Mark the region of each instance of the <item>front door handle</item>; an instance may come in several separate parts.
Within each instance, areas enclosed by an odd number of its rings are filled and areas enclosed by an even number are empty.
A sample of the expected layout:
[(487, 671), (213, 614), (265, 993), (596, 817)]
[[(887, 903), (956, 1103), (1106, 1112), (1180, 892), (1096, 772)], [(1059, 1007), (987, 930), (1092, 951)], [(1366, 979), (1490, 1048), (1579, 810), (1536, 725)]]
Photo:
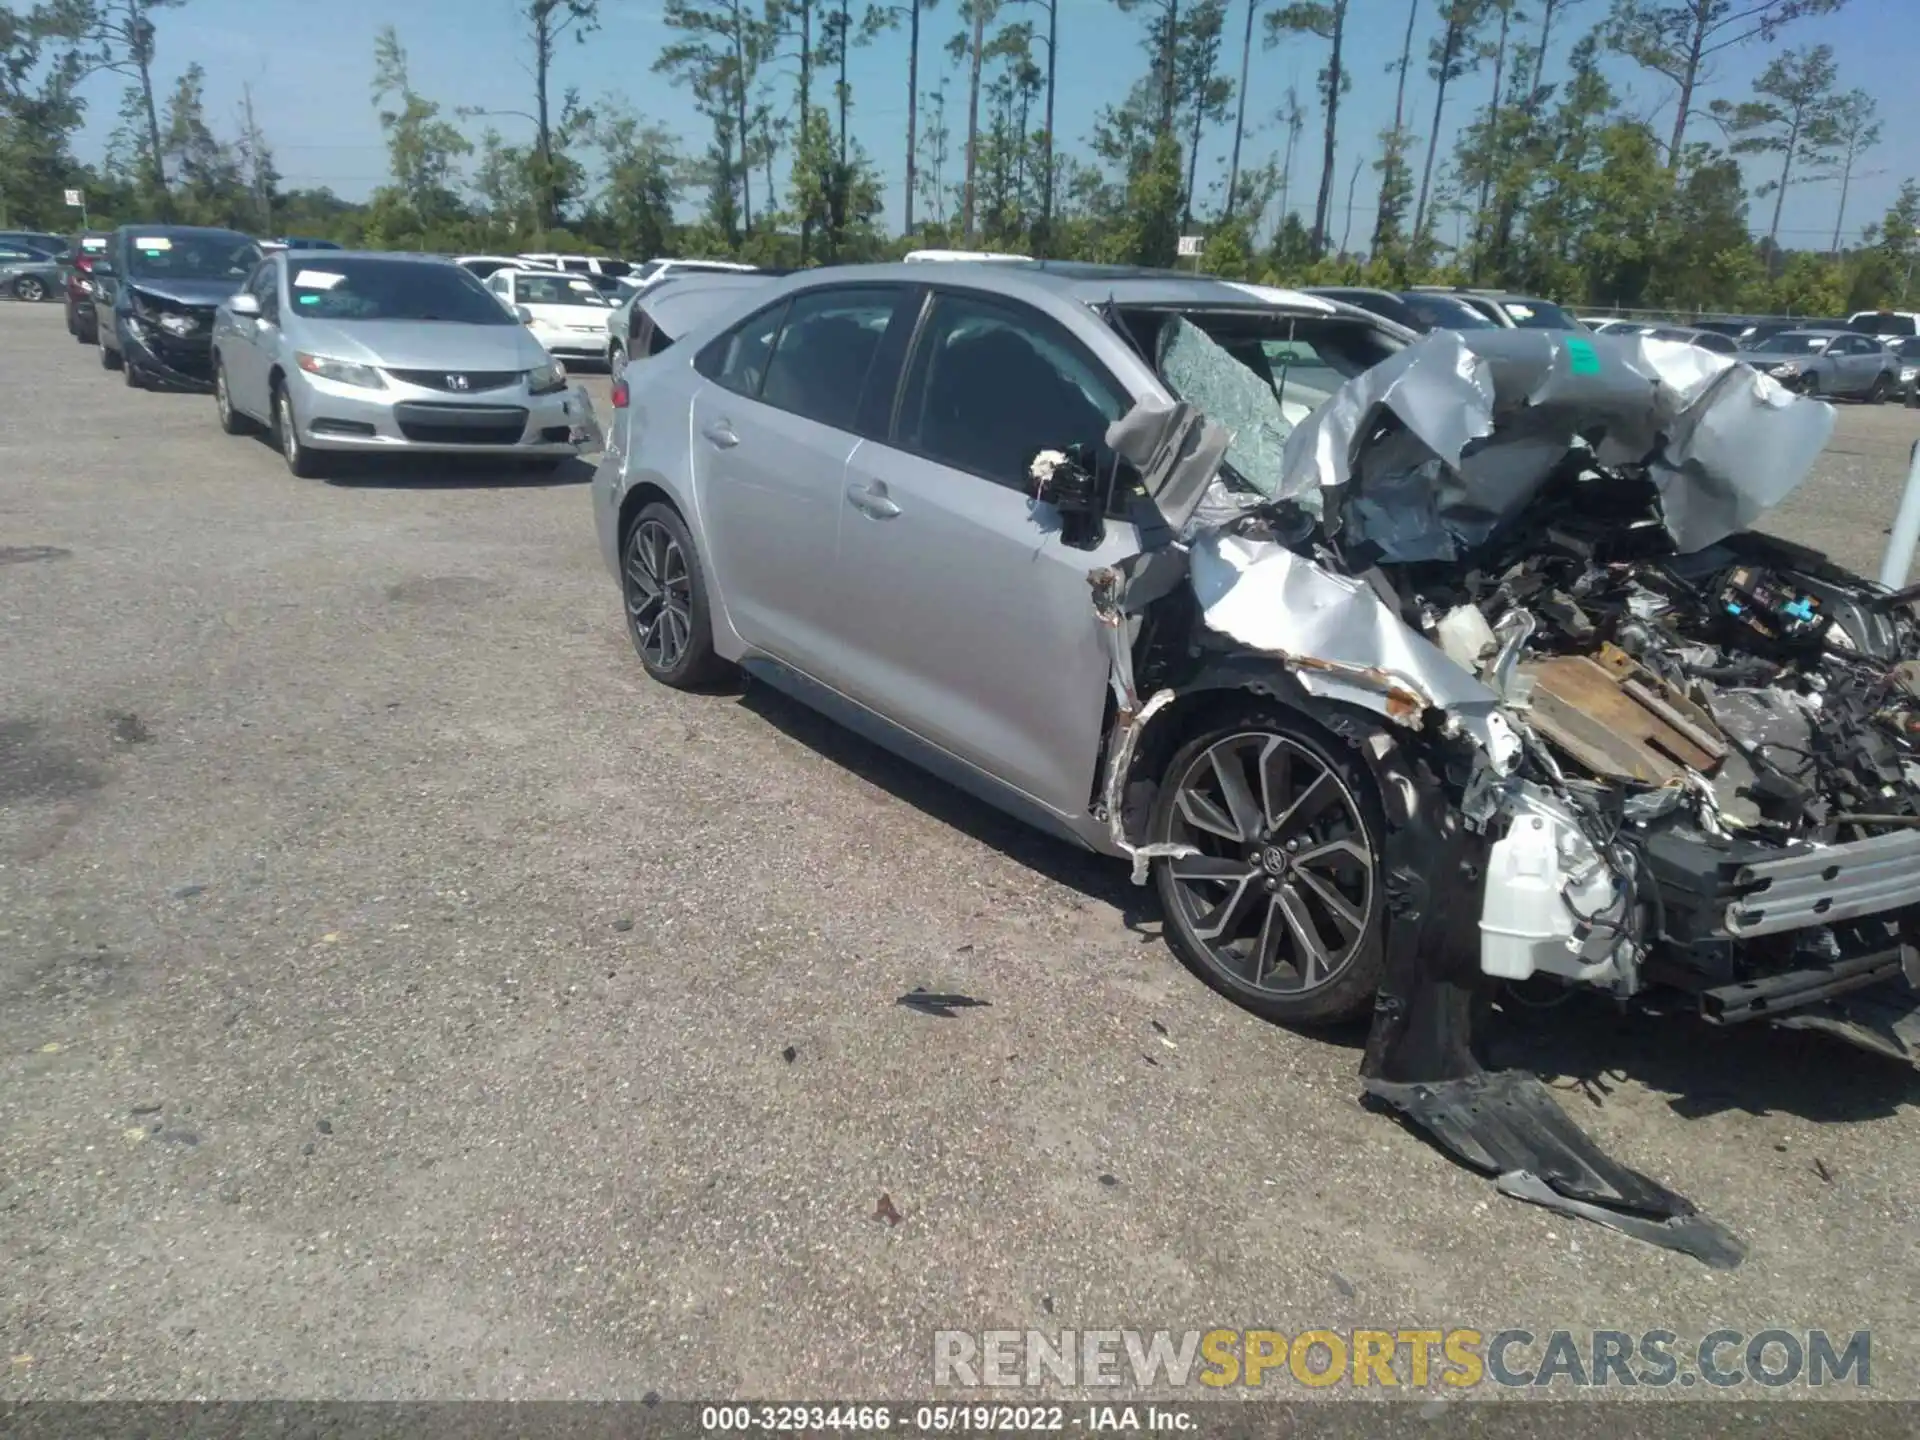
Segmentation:
[(847, 487), (847, 497), (850, 503), (870, 517), (878, 519), (890, 519), (901, 514), (900, 508), (885, 495), (865, 485), (856, 482)]
[(727, 420), (721, 419), (711, 423), (703, 429), (702, 434), (715, 447), (723, 449), (732, 448), (741, 442)]

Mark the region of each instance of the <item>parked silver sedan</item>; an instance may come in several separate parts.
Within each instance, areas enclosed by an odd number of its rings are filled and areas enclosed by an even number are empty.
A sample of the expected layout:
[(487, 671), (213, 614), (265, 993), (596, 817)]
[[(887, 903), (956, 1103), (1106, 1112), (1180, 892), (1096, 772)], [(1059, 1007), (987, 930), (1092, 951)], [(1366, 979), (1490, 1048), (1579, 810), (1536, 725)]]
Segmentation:
[(220, 425), (230, 435), (261, 424), (271, 429), (291, 472), (302, 477), (320, 475), (341, 452), (502, 456), (554, 467), (599, 444), (599, 432), (591, 400), (518, 320), (469, 272), (441, 258), (331, 251), (278, 253), (264, 260), (216, 316), (213, 339), (214, 385)]
[(21, 301), (36, 302), (57, 298), (64, 290), (61, 263), (58, 258), (24, 246), (0, 243), (0, 293)]
[(1848, 396), (1880, 404), (1899, 387), (1900, 361), (1878, 337), (1849, 332), (1800, 329), (1774, 334), (1740, 349), (1738, 358), (1796, 393), (1825, 397)]
[[(1110, 821), (1119, 797), (1098, 798), (1102, 754), (1112, 720), (1111, 651), (1090, 611), (1089, 573), (1134, 563), (1180, 523), (1170, 508), (1194, 500), (1221, 457), (1252, 495), (1277, 491), (1285, 436), (1345, 381), (1397, 351), (1414, 333), (1358, 308), (1291, 291), (1095, 266), (960, 262), (822, 269), (752, 287), (622, 375), (594, 495), (600, 542), (623, 591), (631, 635), (647, 672), (668, 685), (701, 686), (738, 663), (1036, 825), (1111, 855), (1125, 852)], [(1371, 872), (1330, 837), (1370, 834), (1365, 800), (1341, 751), (1277, 728), (1259, 742), (1299, 747), (1291, 783), (1311, 787), (1317, 851), (1300, 859), (1337, 913), (1280, 971), (1236, 980), (1201, 906), (1208, 885), (1172, 877), (1174, 944), (1210, 982), (1287, 1019), (1325, 1018), (1366, 1006), (1379, 959), (1370, 936)], [(1105, 436), (1140, 401), (1170, 425), (1151, 484), (1107, 447)], [(1073, 511), (1035, 503), (1035, 466), (1053, 457), (1055, 481), (1079, 464), (1098, 474), (1107, 499)], [(1226, 423), (1198, 439), (1188, 423), (1199, 410)], [(1204, 743), (1175, 768), (1204, 771)]]

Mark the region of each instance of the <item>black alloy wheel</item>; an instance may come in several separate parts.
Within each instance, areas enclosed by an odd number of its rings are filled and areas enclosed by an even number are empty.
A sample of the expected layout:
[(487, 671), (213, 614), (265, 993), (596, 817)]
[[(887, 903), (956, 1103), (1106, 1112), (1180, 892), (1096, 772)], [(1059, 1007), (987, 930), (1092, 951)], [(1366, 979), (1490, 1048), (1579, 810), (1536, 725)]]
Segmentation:
[(700, 688), (723, 678), (732, 667), (714, 652), (704, 572), (683, 520), (670, 506), (657, 502), (644, 507), (629, 532), (622, 550), (622, 586), (629, 633), (644, 667), (652, 678), (675, 688)]
[(1370, 1007), (1382, 970), (1381, 814), (1371, 778), (1359, 760), (1284, 708), (1260, 707), (1197, 735), (1179, 750), (1164, 771), (1153, 816), (1152, 839), (1191, 846), (1195, 855), (1155, 860), (1155, 874), (1173, 949), (1201, 979), (1255, 1013), (1287, 1023), (1326, 1023), (1355, 1018)]

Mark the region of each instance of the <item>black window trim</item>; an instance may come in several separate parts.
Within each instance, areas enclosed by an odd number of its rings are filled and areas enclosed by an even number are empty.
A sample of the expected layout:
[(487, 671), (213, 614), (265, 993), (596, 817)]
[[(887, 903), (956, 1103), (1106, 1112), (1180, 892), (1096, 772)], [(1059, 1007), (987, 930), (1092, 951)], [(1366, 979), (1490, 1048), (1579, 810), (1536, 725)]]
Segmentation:
[[(861, 425), (868, 385), (873, 377), (873, 367), (881, 361), (887, 336), (915, 287), (908, 282), (892, 280), (869, 280), (809, 285), (787, 295), (788, 309), (769, 349), (767, 371), (769, 376), (791, 318), (791, 306), (810, 297), (825, 295), (843, 296), (857, 292), (879, 292), (892, 297), (887, 323), (855, 397), (851, 421), (843, 426), (768, 401), (761, 395), (752, 396), (756, 402), (840, 432), (865, 438), (883, 438), (866, 434)], [(895, 378), (896, 401), (901, 377), (905, 374), (904, 364), (900, 375)], [(767, 375), (762, 375), (763, 391)]]
[(759, 390), (764, 387), (765, 373), (760, 376), (760, 385), (751, 393), (728, 384), (719, 377), (719, 370), (727, 348), (746, 329), (774, 312), (779, 312), (779, 321), (772, 333), (768, 351), (769, 360), (785, 327), (786, 314), (795, 295), (788, 292), (759, 308), (708, 342), (693, 357), (693, 367), (708, 381), (733, 394), (759, 402)]
[(1129, 407), (1137, 397), (1064, 321), (1025, 301), (990, 290), (954, 284), (931, 283), (923, 300), (899, 374), (893, 410), (886, 437), (876, 437), (889, 448), (1000, 488), (1026, 494), (1025, 479), (1015, 480), (984, 474), (906, 443), (901, 430), (905, 401), (927, 340), (928, 327), (942, 297), (959, 298), (1024, 319), (1030, 317), (1053, 327), (1073, 353)]
[[(863, 424), (868, 405), (868, 387), (874, 376), (873, 368), (887, 359), (887, 337), (916, 292), (926, 287), (902, 280), (869, 280), (809, 285), (789, 292), (751, 313), (706, 344), (694, 357), (693, 366), (705, 379), (723, 389), (774, 409), (854, 436), (886, 442), (898, 413), (899, 395), (906, 371), (905, 355), (893, 384), (894, 393), (885, 434), (873, 433), (877, 428)], [(895, 296), (887, 325), (855, 402), (852, 420), (844, 427), (766, 400), (762, 393), (768, 373), (760, 375), (760, 387), (750, 394), (725, 383), (718, 375), (720, 362), (731, 340), (777, 309), (782, 313), (769, 344), (767, 369), (769, 373), (790, 320), (792, 305), (814, 295), (843, 295), (858, 291), (876, 291)], [(923, 298), (914, 321), (914, 339), (927, 307)]]

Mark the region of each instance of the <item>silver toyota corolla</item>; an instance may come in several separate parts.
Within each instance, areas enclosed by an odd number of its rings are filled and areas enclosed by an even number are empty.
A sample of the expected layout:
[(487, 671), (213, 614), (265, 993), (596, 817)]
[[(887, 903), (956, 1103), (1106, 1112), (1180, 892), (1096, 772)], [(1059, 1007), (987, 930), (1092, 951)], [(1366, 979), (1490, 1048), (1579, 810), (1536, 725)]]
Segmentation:
[(1920, 1062), (1920, 829), (1920, 620), (1914, 591), (1889, 591), (1750, 526), (1808, 476), (1835, 416), (1730, 357), (1675, 341), (1523, 326), (1425, 335), (1317, 297), (1193, 277), (1043, 263), (823, 269), (750, 289), (626, 368), (595, 490), (600, 535), (642, 663), (661, 682), (691, 687), (737, 665), (1031, 822), (1132, 862), (1135, 883), (1156, 883), (1171, 946), (1207, 983), (1262, 1014), (1292, 1023), (1374, 1015), (1361, 1069), (1368, 1090), (1516, 1196), (1731, 1265), (1742, 1245), (1676, 1194), (1604, 1157), (1536, 1079), (1481, 1071), (1471, 1049), (1474, 1000), (1512, 986), (1577, 986), (1677, 1013), (1684, 997), (1707, 1022), (1803, 1025)]
[(337, 452), (469, 454), (517, 458), (554, 467), (600, 443), (592, 402), (517, 319), (463, 268), (437, 257), (332, 251), (279, 253), (264, 260), (216, 316), (213, 341), (216, 404), (222, 429), (233, 435), (258, 424), (271, 428), (290, 470), (298, 476), (320, 475)]

